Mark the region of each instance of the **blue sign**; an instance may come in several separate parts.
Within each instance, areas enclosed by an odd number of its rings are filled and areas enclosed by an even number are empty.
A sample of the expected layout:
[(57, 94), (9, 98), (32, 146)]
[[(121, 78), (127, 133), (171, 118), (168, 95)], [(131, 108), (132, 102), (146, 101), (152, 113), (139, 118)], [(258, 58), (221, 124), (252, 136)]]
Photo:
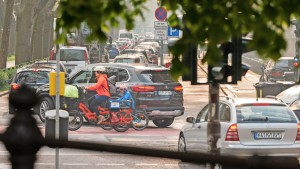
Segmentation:
[(168, 26), (168, 36), (171, 37), (179, 37), (179, 29), (176, 29)]

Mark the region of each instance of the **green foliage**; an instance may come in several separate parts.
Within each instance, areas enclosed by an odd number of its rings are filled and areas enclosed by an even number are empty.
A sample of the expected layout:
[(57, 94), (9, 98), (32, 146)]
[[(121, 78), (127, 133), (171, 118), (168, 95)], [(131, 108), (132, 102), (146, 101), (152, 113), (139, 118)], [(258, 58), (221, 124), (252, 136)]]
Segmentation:
[(7, 57), (7, 61), (14, 61), (15, 60), (15, 56), (13, 55), (11, 55)]
[[(203, 61), (213, 65), (221, 59), (221, 54), (217, 46), (222, 42), (227, 41), (233, 36), (239, 36), (244, 35), (250, 32), (253, 34), (253, 40), (249, 45), (252, 49), (256, 49), (259, 55), (265, 58), (269, 58), (277, 60), (287, 45), (284, 39), (284, 32), (290, 25), (290, 19), (299, 17), (300, 5), (300, 0), (294, 0), (287, 1), (283, 0), (268, 0), (264, 1), (248, 0), (239, 1), (237, 0), (222, 0), (218, 1), (204, 0), (164, 0), (161, 4), (174, 13), (167, 20), (171, 26), (177, 26), (186, 31), (183, 36), (174, 46), (170, 51), (175, 55), (172, 62), (173, 66), (171, 71), (177, 78), (179, 74), (186, 73), (188, 68), (184, 68), (178, 56), (185, 54), (190, 44), (198, 44), (202, 45), (207, 42), (207, 52)], [(59, 39), (60, 43), (65, 40), (65, 35), (74, 28), (79, 28), (81, 22), (86, 22), (92, 31), (89, 39), (97, 38), (103, 41), (106, 39), (106, 34), (110, 26), (118, 26), (118, 19), (125, 20), (127, 30), (134, 27), (134, 18), (137, 16), (142, 16), (142, 10), (146, 9), (143, 5), (147, 0), (129, 0), (125, 1), (115, 0), (103, 0), (99, 1), (93, 0), (61, 0), (60, 5), (58, 25), (62, 29), (62, 33)], [(184, 16), (183, 21), (174, 14), (181, 11)]]
[(5, 81), (8, 79), (8, 75), (4, 72), (0, 72), (0, 91), (8, 89), (9, 84)]

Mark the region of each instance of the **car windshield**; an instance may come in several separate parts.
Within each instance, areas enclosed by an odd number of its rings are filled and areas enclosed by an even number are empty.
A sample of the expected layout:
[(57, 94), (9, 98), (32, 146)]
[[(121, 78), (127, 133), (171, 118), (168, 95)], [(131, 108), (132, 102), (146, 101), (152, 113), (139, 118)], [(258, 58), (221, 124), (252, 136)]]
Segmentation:
[(16, 83), (21, 84), (21, 83), (30, 84), (34, 83), (35, 84), (44, 84), (49, 83), (49, 71), (45, 71), (36, 70), (32, 71), (26, 71), (18, 73), (16, 77)]
[(117, 60), (116, 58), (114, 62), (117, 63), (140, 63), (140, 59), (138, 58), (117, 58)]
[(144, 82), (155, 83), (156, 83), (173, 82), (174, 80), (173, 81), (168, 70), (146, 70), (141, 72), (141, 76), (140, 80)]
[(276, 68), (280, 68), (293, 67), (293, 60), (279, 60), (275, 63), (274, 67)]
[(288, 107), (280, 105), (276, 105), (264, 104), (266, 105), (261, 104), (263, 105), (244, 105), (236, 107), (237, 118), (237, 122), (240, 123), (295, 123), (297, 122), (296, 118), (294, 114)]
[(75, 49), (61, 49), (60, 52), (60, 60), (63, 61), (85, 61), (84, 55), (84, 51), (83, 50)]

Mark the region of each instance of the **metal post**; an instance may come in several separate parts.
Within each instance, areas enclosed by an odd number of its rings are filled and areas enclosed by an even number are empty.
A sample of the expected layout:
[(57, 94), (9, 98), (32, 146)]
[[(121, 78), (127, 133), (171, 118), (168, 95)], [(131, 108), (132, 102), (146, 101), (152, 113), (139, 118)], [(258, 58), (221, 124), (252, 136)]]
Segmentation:
[[(299, 62), (299, 38), (296, 33), (295, 51), (295, 52), (296, 59), (297, 57)], [(298, 67), (295, 67), (294, 65), (294, 79), (297, 84), (299, 80), (299, 76)]]
[(159, 41), (161, 42), (160, 46), (161, 44), (160, 54), (161, 58), (160, 59), (160, 65), (163, 66), (164, 66), (164, 62), (163, 53), (163, 40)]
[[(214, 81), (211, 81), (209, 84), (209, 103), (210, 103), (208, 119), (207, 130), (207, 135), (208, 149), (209, 153), (216, 155), (220, 155), (220, 151), (217, 146), (217, 143), (220, 138), (220, 129), (219, 110), (219, 83)], [(210, 169), (214, 169), (215, 164), (210, 164)]]
[[(59, 118), (60, 100), (60, 92), (59, 94), (60, 86), (60, 80), (59, 76), (60, 70), (60, 65), (59, 63), (60, 59), (59, 48), (59, 44), (56, 44), (56, 109), (55, 126), (55, 139), (58, 140), (59, 138)], [(55, 155), (55, 168), (58, 169), (59, 169), (59, 149), (60, 148), (56, 147)], [(57, 39), (59, 35), (59, 31), (57, 27), (58, 27), (56, 22), (55, 28), (56, 27), (56, 37)]]

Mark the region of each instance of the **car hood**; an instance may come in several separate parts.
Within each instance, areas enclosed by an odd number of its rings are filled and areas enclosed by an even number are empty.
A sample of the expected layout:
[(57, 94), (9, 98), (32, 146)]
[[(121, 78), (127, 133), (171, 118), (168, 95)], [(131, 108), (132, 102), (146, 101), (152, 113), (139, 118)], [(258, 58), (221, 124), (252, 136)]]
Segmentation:
[(284, 103), (289, 104), (290, 104), (296, 100), (296, 99), (300, 98), (300, 85), (296, 85), (294, 86), (289, 88), (283, 91), (276, 96), (277, 98), (281, 99)]

